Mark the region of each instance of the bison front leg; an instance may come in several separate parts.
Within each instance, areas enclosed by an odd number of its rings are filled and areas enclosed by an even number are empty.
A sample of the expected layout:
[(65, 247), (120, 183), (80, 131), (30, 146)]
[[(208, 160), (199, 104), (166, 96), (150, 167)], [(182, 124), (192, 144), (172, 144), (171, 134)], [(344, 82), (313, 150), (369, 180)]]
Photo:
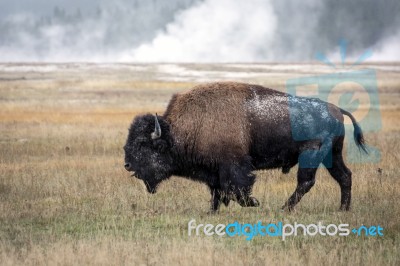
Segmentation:
[(226, 206), (228, 206), (230, 201), (229, 197), (225, 194), (219, 186), (209, 186), (211, 194), (211, 207), (210, 212), (213, 213), (217, 212), (219, 209), (221, 202)]
[(245, 161), (241, 163), (235, 163), (222, 165), (219, 172), (220, 176), (220, 180), (221, 186), (225, 194), (228, 199), (232, 199), (236, 201), (243, 207), (257, 207), (260, 205), (258, 200), (255, 198), (250, 196), (251, 194), (252, 187), (255, 181), (255, 175), (251, 173), (251, 169), (250, 164)]
[(245, 187), (237, 189), (233, 189), (237, 191), (234, 193), (233, 199), (239, 203), (242, 207), (259, 207), (260, 205), (259, 201), (254, 197), (250, 196), (250, 193), (248, 193), (249, 189), (251, 192), (251, 187)]

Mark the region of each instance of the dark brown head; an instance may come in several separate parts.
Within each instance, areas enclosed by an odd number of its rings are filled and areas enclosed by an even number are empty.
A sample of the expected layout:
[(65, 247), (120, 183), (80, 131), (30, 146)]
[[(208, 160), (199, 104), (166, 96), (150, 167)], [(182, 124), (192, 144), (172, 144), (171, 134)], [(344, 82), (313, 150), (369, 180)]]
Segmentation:
[(171, 137), (168, 123), (162, 118), (162, 117), (155, 115), (147, 114), (135, 118), (129, 130), (127, 141), (124, 147), (125, 155), (125, 169), (128, 171), (134, 173), (131, 175), (143, 180), (149, 193), (155, 193), (158, 185), (164, 180), (171, 176), (173, 169), (173, 161), (171, 152), (172, 144), (172, 137)]

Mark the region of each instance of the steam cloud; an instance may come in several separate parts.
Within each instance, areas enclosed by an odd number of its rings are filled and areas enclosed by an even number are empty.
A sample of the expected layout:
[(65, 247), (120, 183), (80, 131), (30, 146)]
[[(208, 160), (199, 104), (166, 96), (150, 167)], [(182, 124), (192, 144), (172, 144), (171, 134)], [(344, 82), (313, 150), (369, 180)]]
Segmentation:
[(317, 51), (335, 55), (339, 39), (347, 39), (350, 57), (356, 57), (366, 49), (372, 49), (374, 53), (370, 60), (400, 61), (399, 43), (400, 39), (400, 2), (396, 0), (377, 1), (371, 0), (348, 1), (344, 0), (328, 0), (324, 1), (312, 0), (303, 1), (287, 0), (280, 1), (264, 0), (170, 0), (135, 1), (121, 0), (115, 2), (99, 1), (84, 5), (74, 0), (62, 7), (63, 1), (54, 1), (58, 5), (49, 9), (47, 1), (37, 0), (35, 6), (23, 10), (12, 8), (12, 3), (0, 3), (1, 14), (0, 21), (0, 61), (53, 61), (160, 62), (238, 62), (313, 61)]

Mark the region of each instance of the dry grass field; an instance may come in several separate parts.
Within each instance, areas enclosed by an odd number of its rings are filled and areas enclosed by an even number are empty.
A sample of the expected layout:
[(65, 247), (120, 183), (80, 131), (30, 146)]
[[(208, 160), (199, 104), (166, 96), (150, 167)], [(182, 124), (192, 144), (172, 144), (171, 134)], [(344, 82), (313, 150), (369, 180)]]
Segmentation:
[[(286, 79), (290, 78), (330, 73), (331, 69), (320, 65), (187, 64), (183, 65), (152, 64), (146, 65), (110, 64), (0, 64), (0, 265), (24, 264), (73, 265), (77, 264), (102, 265), (114, 264), (123, 265), (262, 265), (279, 264), (302, 265), (306, 264), (323, 265), (400, 265), (400, 64), (377, 64), (366, 66), (377, 70), (383, 126), (380, 132), (366, 134), (367, 143), (380, 149), (382, 153), (381, 162), (372, 164), (348, 164), (353, 172), (353, 202), (351, 212), (339, 212), (339, 187), (323, 167), (318, 171), (316, 184), (291, 214), (279, 210), (296, 186), (296, 170), (285, 176), (278, 170), (258, 172), (253, 194), (261, 201), (261, 208), (241, 208), (235, 203), (221, 209), (218, 215), (208, 215), (209, 193), (205, 185), (175, 177), (163, 183), (155, 195), (149, 195), (140, 180), (132, 179), (123, 166), (123, 150), (129, 126), (134, 116), (141, 113), (162, 113), (173, 93), (189, 89), (194, 85), (205, 81), (232, 80), (256, 83), (284, 91)], [(197, 223), (227, 224), (236, 221), (245, 223), (268, 222), (304, 223), (347, 223), (351, 226), (379, 225), (384, 228), (384, 237), (371, 237), (350, 235), (346, 237), (301, 236), (289, 238), (285, 241), (271, 237), (257, 237), (247, 242), (244, 237), (188, 236), (187, 225), (193, 217)]]

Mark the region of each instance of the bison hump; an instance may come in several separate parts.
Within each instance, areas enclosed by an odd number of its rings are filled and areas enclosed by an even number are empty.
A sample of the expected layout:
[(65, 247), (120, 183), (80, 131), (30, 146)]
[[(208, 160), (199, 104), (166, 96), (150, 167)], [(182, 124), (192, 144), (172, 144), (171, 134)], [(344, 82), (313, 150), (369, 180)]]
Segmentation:
[(215, 160), (233, 159), (237, 157), (242, 157), (248, 153), (250, 144), (250, 129), (245, 108), (245, 102), (248, 92), (245, 84), (235, 83), (213, 83), (198, 86), (188, 92), (176, 95), (172, 99), (166, 112), (165, 117), (170, 124), (175, 141), (179, 148), (188, 153), (208, 159)]

